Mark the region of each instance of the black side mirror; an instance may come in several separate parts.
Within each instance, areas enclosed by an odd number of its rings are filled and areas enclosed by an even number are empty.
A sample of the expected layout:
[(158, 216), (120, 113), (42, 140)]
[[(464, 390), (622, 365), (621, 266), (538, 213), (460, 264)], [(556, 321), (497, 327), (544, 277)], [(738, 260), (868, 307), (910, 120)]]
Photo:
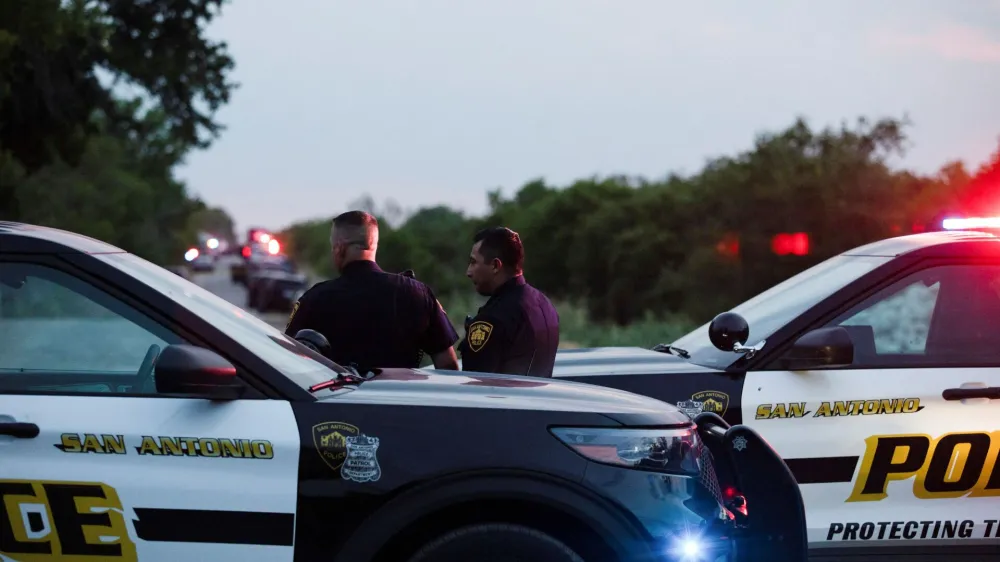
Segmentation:
[(854, 345), (849, 333), (845, 328), (839, 326), (822, 328), (808, 332), (795, 341), (791, 348), (782, 358), (780, 363), (783, 368), (790, 370), (804, 370), (825, 367), (840, 367), (852, 365), (854, 357)]
[(231, 363), (211, 350), (186, 344), (176, 344), (165, 347), (157, 360), (154, 373), (156, 392), (164, 394), (182, 394), (200, 396), (222, 400), (236, 399), (242, 396), (247, 387), (236, 377), (236, 369)]
[(328, 357), (331, 350), (331, 346), (327, 338), (320, 332), (310, 329), (302, 329), (295, 334), (295, 339), (304, 345), (323, 356)]
[(712, 321), (709, 326), (709, 337), (711, 342), (717, 349), (729, 352), (733, 352), (737, 344), (742, 345), (746, 343), (749, 337), (749, 326), (746, 320), (738, 314), (731, 312), (725, 312), (717, 315)]

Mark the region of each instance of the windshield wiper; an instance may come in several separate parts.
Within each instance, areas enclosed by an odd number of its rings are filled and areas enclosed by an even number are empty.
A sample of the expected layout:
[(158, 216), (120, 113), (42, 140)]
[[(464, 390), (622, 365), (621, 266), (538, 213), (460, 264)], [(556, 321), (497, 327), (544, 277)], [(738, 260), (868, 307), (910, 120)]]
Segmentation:
[(687, 351), (681, 348), (667, 344), (658, 344), (651, 349), (654, 351), (661, 352), (669, 354), (678, 356), (682, 358), (686, 359), (690, 358), (690, 353)]
[(309, 387), (311, 394), (324, 389), (335, 389), (344, 385), (354, 384), (357, 385), (373, 378), (377, 374), (371, 371), (365, 375), (360, 375), (353, 364), (345, 367), (348, 373), (338, 372), (336, 377), (320, 383), (315, 384)]

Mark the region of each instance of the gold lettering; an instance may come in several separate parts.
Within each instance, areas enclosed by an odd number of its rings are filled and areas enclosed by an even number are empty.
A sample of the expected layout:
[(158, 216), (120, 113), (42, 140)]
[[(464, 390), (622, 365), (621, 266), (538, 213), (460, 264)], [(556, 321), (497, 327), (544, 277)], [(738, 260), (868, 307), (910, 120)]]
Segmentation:
[(160, 446), (156, 439), (150, 436), (143, 436), (141, 444), (137, 449), (138, 454), (147, 454), (159, 456), (164, 454), (160, 447)]
[(56, 447), (58, 447), (65, 452), (70, 453), (78, 453), (82, 451), (82, 445), (79, 436), (76, 434), (70, 434), (66, 433), (61, 435), (61, 445)]
[[(939, 499), (969, 497), (1000, 497), (1000, 474), (996, 474), (1000, 449), (1000, 431), (990, 432), (959, 432), (947, 433), (935, 438), (924, 434), (877, 435), (865, 439), (866, 448), (852, 491), (846, 502), (879, 501), (887, 498), (888, 482), (913, 479), (912, 494), (919, 499)], [(919, 401), (915, 399), (900, 399), (899, 412), (920, 410)]]
[(259, 459), (271, 459), (274, 457), (273, 446), (269, 441), (261, 440), (257, 440), (252, 442), (254, 456)]
[(120, 499), (114, 489), (102, 483), (8, 480), (0, 480), (0, 536), (5, 536), (0, 553), (7, 559), (14, 559), (20, 562), (46, 562), (57, 560), (68, 562), (86, 562), (111, 559), (124, 562), (137, 562), (136, 545), (132, 542)]

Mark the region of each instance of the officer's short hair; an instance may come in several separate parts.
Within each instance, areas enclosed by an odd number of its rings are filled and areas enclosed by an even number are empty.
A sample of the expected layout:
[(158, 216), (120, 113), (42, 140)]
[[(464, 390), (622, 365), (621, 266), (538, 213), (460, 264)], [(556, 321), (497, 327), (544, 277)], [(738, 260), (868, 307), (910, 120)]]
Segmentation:
[(500, 259), (504, 268), (509, 272), (516, 274), (521, 274), (524, 258), (524, 252), (522, 243), (518, 233), (508, 228), (499, 226), (484, 229), (477, 232), (473, 239), (473, 243), (482, 242), (479, 251), (488, 262), (494, 259)]
[(372, 214), (359, 210), (344, 212), (333, 219), (331, 230), (331, 246), (336, 241), (335, 237), (358, 246), (364, 250), (371, 250), (377, 245), (378, 235), (378, 221)]

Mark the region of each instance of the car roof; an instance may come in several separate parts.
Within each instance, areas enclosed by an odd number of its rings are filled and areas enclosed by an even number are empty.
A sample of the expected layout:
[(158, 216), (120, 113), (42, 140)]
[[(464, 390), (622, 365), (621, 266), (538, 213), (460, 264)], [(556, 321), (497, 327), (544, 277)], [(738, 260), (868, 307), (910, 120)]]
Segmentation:
[(55, 228), (16, 222), (0, 221), (0, 249), (6, 252), (19, 253), (46, 253), (53, 254), (76, 253), (93, 254), (116, 253), (126, 253), (125, 250), (104, 242), (84, 235)]
[(937, 231), (900, 236), (881, 240), (860, 246), (842, 253), (846, 256), (862, 256), (895, 257), (910, 255), (921, 257), (968, 256), (980, 255), (984, 253), (1000, 255), (1000, 238), (989, 232), (973, 231)]

